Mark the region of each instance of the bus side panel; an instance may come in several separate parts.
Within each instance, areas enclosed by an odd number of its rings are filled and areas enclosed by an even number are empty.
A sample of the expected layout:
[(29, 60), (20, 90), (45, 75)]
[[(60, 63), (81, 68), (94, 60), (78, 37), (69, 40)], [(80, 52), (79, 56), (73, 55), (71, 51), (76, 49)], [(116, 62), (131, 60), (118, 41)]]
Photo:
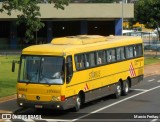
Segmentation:
[(111, 84), (111, 85), (106, 86), (92, 90), (93, 91), (89, 91), (85, 93), (85, 99), (86, 97), (85, 102), (88, 102), (96, 99), (99, 98), (112, 94), (116, 93), (115, 92), (116, 86), (115, 84)]
[[(127, 77), (131, 79), (131, 86), (135, 85), (140, 82), (143, 78), (143, 65), (144, 65), (143, 61), (144, 61), (143, 57), (141, 58), (133, 59), (116, 63), (105, 65), (94, 68), (87, 69), (79, 71), (75, 71), (73, 74), (73, 76), (70, 83), (68, 85), (67, 83), (66, 92), (66, 97), (74, 96), (78, 94), (79, 94), (80, 91), (83, 91), (85, 94), (85, 101), (87, 102), (97, 98), (99, 98), (106, 95), (113, 94), (115, 91), (115, 84), (119, 82), (119, 80), (126, 81)], [(136, 75), (132, 75), (134, 71)], [(132, 68), (131, 66), (132, 64)]]

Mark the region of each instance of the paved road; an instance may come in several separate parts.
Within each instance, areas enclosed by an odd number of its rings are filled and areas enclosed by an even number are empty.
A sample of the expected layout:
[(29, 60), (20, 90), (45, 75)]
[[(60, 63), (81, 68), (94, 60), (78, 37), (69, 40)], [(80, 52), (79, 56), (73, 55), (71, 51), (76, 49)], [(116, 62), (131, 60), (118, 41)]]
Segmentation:
[[(40, 110), (36, 111), (35, 109), (23, 109), (18, 107), (16, 103), (16, 100), (12, 100), (5, 102), (0, 103), (0, 110), (6, 111), (4, 112), (6, 113), (11, 112), (15, 114), (21, 115), (41, 115), (42, 119), (36, 120), (30, 120), (20, 119), (21, 122), (25, 121), (29, 121), (42, 122), (54, 121), (107, 121), (141, 121), (156, 122), (160, 121), (158, 118), (159, 118), (160, 114), (160, 75), (153, 75), (155, 76), (150, 76), (145, 78), (143, 82), (136, 86), (131, 89), (129, 94), (127, 96), (123, 96), (118, 99), (114, 99), (112, 96), (108, 96), (88, 103), (78, 112), (77, 113), (70, 111), (72, 110), (63, 111)], [(19, 120), (19, 119), (14, 119), (16, 120), (9, 120), (14, 122)]]

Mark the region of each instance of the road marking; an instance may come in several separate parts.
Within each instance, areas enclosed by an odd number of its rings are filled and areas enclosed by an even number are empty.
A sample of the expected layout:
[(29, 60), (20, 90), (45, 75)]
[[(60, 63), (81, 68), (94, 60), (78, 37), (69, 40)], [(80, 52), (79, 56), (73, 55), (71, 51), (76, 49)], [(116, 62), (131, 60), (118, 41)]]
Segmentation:
[(148, 82), (151, 82), (155, 80), (156, 79), (150, 79), (152, 80), (148, 80)]
[(22, 119), (23, 121), (28, 122), (36, 122), (34, 120), (30, 119)]
[(3, 121), (1, 122), (12, 122), (12, 120), (7, 120), (9, 119), (3, 120), (2, 118)]
[(160, 82), (160, 80), (156, 81), (159, 82)]
[(91, 115), (98, 112), (113, 106), (120, 103), (135, 97), (148, 92), (156, 89), (160, 88), (160, 86), (155, 86), (157, 87), (154, 87), (148, 90), (142, 92), (134, 95), (121, 100), (111, 104), (103, 107), (94, 111), (92, 111), (92, 112), (85, 115), (84, 115), (72, 120), (72, 122), (77, 121), (81, 119)]
[(129, 90), (140, 91), (146, 91), (146, 89), (131, 89)]
[[(7, 98), (6, 100), (5, 98), (0, 98), (0, 103), (7, 102), (7, 101), (15, 100), (16, 99), (16, 97), (13, 97), (13, 98)], [(3, 100), (4, 99), (4, 100)]]
[(158, 119), (154, 119), (149, 122), (154, 122), (158, 121)]
[(49, 122), (73, 122), (70, 120), (58, 119), (40, 119), (40, 121), (44, 121), (42, 120)]

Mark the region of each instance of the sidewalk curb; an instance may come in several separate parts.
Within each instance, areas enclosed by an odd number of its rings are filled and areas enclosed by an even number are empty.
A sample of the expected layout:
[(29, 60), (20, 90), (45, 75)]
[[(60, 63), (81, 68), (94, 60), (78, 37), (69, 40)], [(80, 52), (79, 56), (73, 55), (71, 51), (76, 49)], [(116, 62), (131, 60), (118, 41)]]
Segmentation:
[(17, 94), (15, 94), (13, 95), (0, 98), (0, 103), (6, 102), (7, 101), (12, 100), (17, 98)]
[(149, 65), (145, 65), (144, 68), (144, 77), (152, 76), (153, 75), (160, 74), (160, 69), (155, 71), (150, 72), (152, 73), (148, 72), (150, 73), (145, 73), (146, 69), (145, 71), (145, 68), (149, 68), (155, 65), (159, 65), (160, 67), (160, 63), (159, 62), (157, 63), (151, 64)]

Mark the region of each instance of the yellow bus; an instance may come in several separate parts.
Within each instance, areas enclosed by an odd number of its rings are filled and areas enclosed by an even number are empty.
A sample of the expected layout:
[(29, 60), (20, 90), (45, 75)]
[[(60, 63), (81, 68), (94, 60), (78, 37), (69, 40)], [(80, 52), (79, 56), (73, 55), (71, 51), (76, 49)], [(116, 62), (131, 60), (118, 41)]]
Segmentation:
[(72, 108), (77, 112), (83, 104), (90, 101), (112, 94), (117, 98), (123, 95), (127, 95), (130, 88), (138, 83), (143, 80), (144, 68), (143, 46), (141, 37), (115, 36), (108, 36), (108, 37), (97, 35), (79, 35), (77, 36), (72, 36), (57, 38), (53, 39), (50, 44), (46, 44), (31, 46), (23, 49), (20, 61), (19, 73), (18, 77), (17, 90), (17, 101), (19, 106), (22, 107), (40, 108), (57, 109), (63, 110), (67, 109)]

